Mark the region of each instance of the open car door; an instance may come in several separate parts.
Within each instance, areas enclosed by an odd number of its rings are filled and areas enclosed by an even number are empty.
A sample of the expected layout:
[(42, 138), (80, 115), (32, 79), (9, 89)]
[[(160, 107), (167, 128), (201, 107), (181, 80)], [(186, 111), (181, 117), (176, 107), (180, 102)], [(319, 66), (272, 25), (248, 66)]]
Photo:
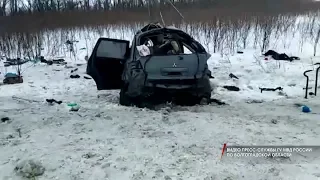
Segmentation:
[(102, 90), (119, 89), (123, 86), (122, 78), (121, 78), (123, 70), (124, 65), (124, 61), (128, 58), (129, 50), (129, 41), (116, 39), (104, 38), (99, 38), (96, 44), (88, 61), (87, 68), (87, 74), (91, 76), (96, 83), (98, 90)]

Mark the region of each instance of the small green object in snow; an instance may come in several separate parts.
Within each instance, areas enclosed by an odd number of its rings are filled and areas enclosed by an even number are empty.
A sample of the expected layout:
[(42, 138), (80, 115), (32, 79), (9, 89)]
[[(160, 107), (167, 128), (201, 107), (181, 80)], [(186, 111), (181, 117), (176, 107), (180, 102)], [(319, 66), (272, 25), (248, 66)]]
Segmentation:
[(69, 103), (68, 106), (73, 107), (77, 106), (77, 103)]

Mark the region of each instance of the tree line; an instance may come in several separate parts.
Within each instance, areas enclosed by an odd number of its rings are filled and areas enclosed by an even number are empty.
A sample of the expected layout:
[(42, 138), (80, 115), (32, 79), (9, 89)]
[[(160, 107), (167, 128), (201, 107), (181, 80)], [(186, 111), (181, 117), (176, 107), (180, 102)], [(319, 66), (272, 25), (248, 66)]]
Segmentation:
[(301, 10), (308, 10), (320, 7), (318, 3), (315, 7), (314, 1), (310, 0), (0, 0), (0, 16), (11, 16), (16, 15), (49, 12), (81, 11), (132, 11), (153, 11), (159, 9), (165, 9), (171, 6), (184, 9), (185, 8), (205, 8), (228, 9), (232, 8), (237, 9), (243, 9), (254, 11), (282, 11), (290, 9), (294, 11)]
[(129, 24), (144, 23), (152, 21), (164, 22), (168, 25), (172, 24), (187, 23), (207, 23), (214, 25), (218, 23), (222, 26), (231, 22), (258, 22), (264, 24), (269, 24), (270, 19), (279, 17), (280, 15), (289, 16), (305, 15), (311, 12), (311, 16), (316, 16), (320, 6), (320, 3), (312, 0), (0, 0), (0, 35), (7, 33), (36, 33), (42, 31), (61, 29), (91, 27), (119, 24)]

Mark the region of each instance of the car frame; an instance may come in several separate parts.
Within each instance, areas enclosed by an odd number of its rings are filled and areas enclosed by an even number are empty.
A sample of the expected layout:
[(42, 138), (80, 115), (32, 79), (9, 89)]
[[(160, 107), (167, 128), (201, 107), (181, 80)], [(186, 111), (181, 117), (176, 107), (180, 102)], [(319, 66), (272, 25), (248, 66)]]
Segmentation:
[[(145, 102), (150, 102), (156, 99), (164, 101), (176, 101), (192, 105), (199, 103), (204, 100), (209, 102), (212, 90), (210, 84), (211, 72), (208, 68), (207, 61), (211, 56), (199, 42), (194, 39), (187, 33), (179, 29), (172, 27), (159, 27), (148, 28), (149, 24), (136, 33), (133, 38), (130, 47), (130, 42), (126, 40), (107, 38), (99, 38), (88, 61), (87, 68), (87, 74), (93, 78), (97, 86), (97, 90), (105, 90), (120, 89), (120, 104), (128, 106), (131, 105), (144, 106)], [(158, 34), (175, 35), (179, 40), (180, 45), (192, 51), (191, 54), (182, 53), (167, 55), (156, 55), (150, 54), (146, 56), (142, 56), (137, 47), (142, 45), (144, 40), (157, 35)]]

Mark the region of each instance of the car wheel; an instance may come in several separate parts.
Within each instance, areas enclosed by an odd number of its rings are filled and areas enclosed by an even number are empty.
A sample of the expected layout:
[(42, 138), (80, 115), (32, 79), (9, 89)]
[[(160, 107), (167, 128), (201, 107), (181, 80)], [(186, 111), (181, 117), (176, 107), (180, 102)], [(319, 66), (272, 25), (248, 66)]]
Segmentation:
[(131, 98), (126, 94), (128, 87), (127, 83), (122, 89), (121, 87), (120, 93), (119, 104), (125, 106), (131, 106), (132, 104)]

